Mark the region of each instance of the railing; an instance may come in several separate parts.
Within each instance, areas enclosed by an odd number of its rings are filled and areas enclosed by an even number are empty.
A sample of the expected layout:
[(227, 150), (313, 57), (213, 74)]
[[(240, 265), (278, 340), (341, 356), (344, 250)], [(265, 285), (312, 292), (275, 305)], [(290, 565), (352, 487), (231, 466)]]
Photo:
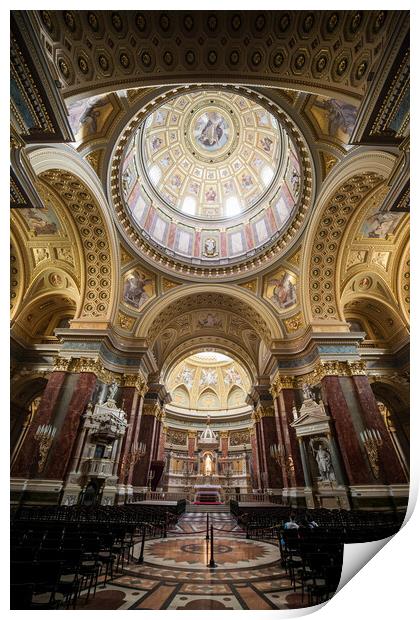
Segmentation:
[(239, 502), (271, 502), (273, 497), (271, 494), (265, 493), (240, 493), (237, 497)]
[(83, 469), (85, 474), (89, 476), (94, 476), (102, 478), (108, 477), (112, 475), (112, 471), (113, 463), (108, 459), (90, 459), (84, 463)]
[(185, 499), (187, 494), (186, 493), (160, 492), (147, 492), (149, 491), (138, 494), (133, 494), (132, 501), (177, 501)]

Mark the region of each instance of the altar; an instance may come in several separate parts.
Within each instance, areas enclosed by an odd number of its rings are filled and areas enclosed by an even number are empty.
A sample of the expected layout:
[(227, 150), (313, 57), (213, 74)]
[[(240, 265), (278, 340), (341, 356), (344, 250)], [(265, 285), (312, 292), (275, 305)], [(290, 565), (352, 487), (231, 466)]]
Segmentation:
[(216, 504), (221, 503), (221, 494), (220, 496), (221, 489), (221, 485), (213, 485), (207, 484), (203, 485), (194, 485), (194, 504)]

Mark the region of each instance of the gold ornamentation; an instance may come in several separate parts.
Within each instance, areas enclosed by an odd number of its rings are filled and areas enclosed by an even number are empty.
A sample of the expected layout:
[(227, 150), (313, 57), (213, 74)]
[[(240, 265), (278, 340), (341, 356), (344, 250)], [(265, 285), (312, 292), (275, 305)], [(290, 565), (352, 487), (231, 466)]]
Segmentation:
[(267, 417), (274, 417), (275, 415), (274, 406), (273, 404), (269, 405), (264, 404), (263, 406), (260, 402), (258, 408), (259, 416), (260, 418)]
[(131, 262), (136, 259), (125, 249), (124, 245), (120, 245), (120, 249), (121, 265), (125, 265)]
[(136, 320), (134, 317), (131, 317), (120, 311), (118, 314), (118, 322), (121, 328), (127, 331), (131, 331), (133, 327)]
[(250, 443), (250, 435), (249, 430), (244, 430), (242, 431), (234, 431), (230, 432), (229, 437), (229, 445), (232, 447), (238, 446), (242, 446)]
[(249, 290), (253, 293), (256, 293), (257, 291), (257, 283), (258, 283), (257, 279), (256, 279), (243, 283), (241, 283), (238, 285)]
[(289, 318), (284, 320), (284, 322), (287, 332), (291, 333), (297, 331), (303, 327), (304, 325), (304, 321), (303, 316), (301, 312), (298, 312), (298, 313)]
[(51, 190), (55, 191), (59, 199), (63, 200), (68, 210), (72, 214), (79, 231), (85, 254), (87, 274), (85, 296), (80, 318), (91, 317), (95, 318), (107, 316), (110, 308), (111, 292), (111, 281), (113, 269), (110, 244), (108, 238), (106, 225), (99, 206), (89, 190), (80, 179), (66, 171), (53, 169), (41, 174), (40, 178), (46, 182)]
[(301, 246), (294, 254), (287, 258), (288, 262), (289, 262), (298, 267), (300, 266), (301, 256)]
[(85, 158), (98, 176), (99, 177), (101, 161), (101, 157), (102, 155), (103, 149), (99, 149), (97, 150), (92, 152), (88, 154)]
[(153, 416), (157, 418), (157, 419), (161, 419), (161, 408), (159, 404), (157, 403), (151, 404), (146, 402), (143, 406), (142, 415), (151, 416)]
[(351, 217), (368, 193), (382, 184), (383, 177), (374, 172), (369, 171), (355, 176), (349, 179), (334, 193), (319, 219), (311, 253), (309, 277), (310, 296), (312, 313), (315, 319), (338, 319), (339, 315), (336, 296), (335, 283), (338, 249), (347, 224)]
[(57, 431), (57, 428), (49, 424), (47, 425), (40, 425), (35, 433), (34, 438), (38, 443), (39, 458), (38, 463), (38, 472), (41, 473), (44, 469), (47, 457)]
[(330, 154), (331, 153), (322, 152), (323, 163), (324, 167), (324, 177), (326, 177), (338, 161), (338, 158)]
[(68, 358), (56, 357), (54, 361), (53, 372), (58, 371), (62, 371), (66, 372), (69, 371), (72, 360), (72, 358)]
[(122, 380), (122, 387), (135, 387), (138, 391), (142, 397), (147, 391), (147, 384), (142, 377), (137, 374), (124, 374)]
[(296, 386), (296, 380), (294, 376), (283, 375), (282, 376), (278, 370), (275, 376), (271, 385), (270, 391), (273, 397), (275, 397), (279, 395), (282, 389), (294, 389)]
[(180, 283), (174, 282), (165, 278), (163, 278), (162, 281), (162, 288), (163, 292), (165, 292), (181, 285)]
[(383, 441), (381, 435), (377, 429), (367, 429), (360, 432), (360, 437), (363, 444), (365, 448), (372, 470), (375, 479), (379, 479), (379, 448), (383, 445)]

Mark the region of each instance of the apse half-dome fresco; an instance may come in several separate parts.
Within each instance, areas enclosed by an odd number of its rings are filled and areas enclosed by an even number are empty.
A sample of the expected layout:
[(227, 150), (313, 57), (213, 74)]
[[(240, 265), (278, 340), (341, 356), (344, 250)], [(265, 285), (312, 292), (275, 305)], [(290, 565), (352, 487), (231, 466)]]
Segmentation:
[(202, 90), (179, 94), (168, 99), (143, 118), (127, 144), (121, 162), (121, 197), (132, 226), (151, 245), (180, 260), (195, 264), (230, 264), (254, 255), (256, 251), (268, 247), (285, 232), (295, 216), (302, 192), (302, 175), (301, 158), (294, 140), (278, 115), (244, 93), (219, 90)]
[(204, 351), (189, 356), (176, 364), (169, 373), (166, 384), (172, 399), (170, 407), (186, 409), (200, 413), (212, 413), (246, 407), (246, 397), (250, 389), (250, 380), (246, 371), (240, 363), (229, 356), (218, 352)]

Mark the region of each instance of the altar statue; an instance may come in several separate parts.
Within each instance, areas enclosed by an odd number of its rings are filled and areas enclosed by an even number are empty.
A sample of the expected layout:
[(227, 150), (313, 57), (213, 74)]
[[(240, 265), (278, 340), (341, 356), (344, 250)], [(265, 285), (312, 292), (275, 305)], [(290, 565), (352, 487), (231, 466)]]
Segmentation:
[(204, 465), (205, 475), (211, 475), (212, 473), (212, 460), (210, 455), (208, 454), (206, 455)]

